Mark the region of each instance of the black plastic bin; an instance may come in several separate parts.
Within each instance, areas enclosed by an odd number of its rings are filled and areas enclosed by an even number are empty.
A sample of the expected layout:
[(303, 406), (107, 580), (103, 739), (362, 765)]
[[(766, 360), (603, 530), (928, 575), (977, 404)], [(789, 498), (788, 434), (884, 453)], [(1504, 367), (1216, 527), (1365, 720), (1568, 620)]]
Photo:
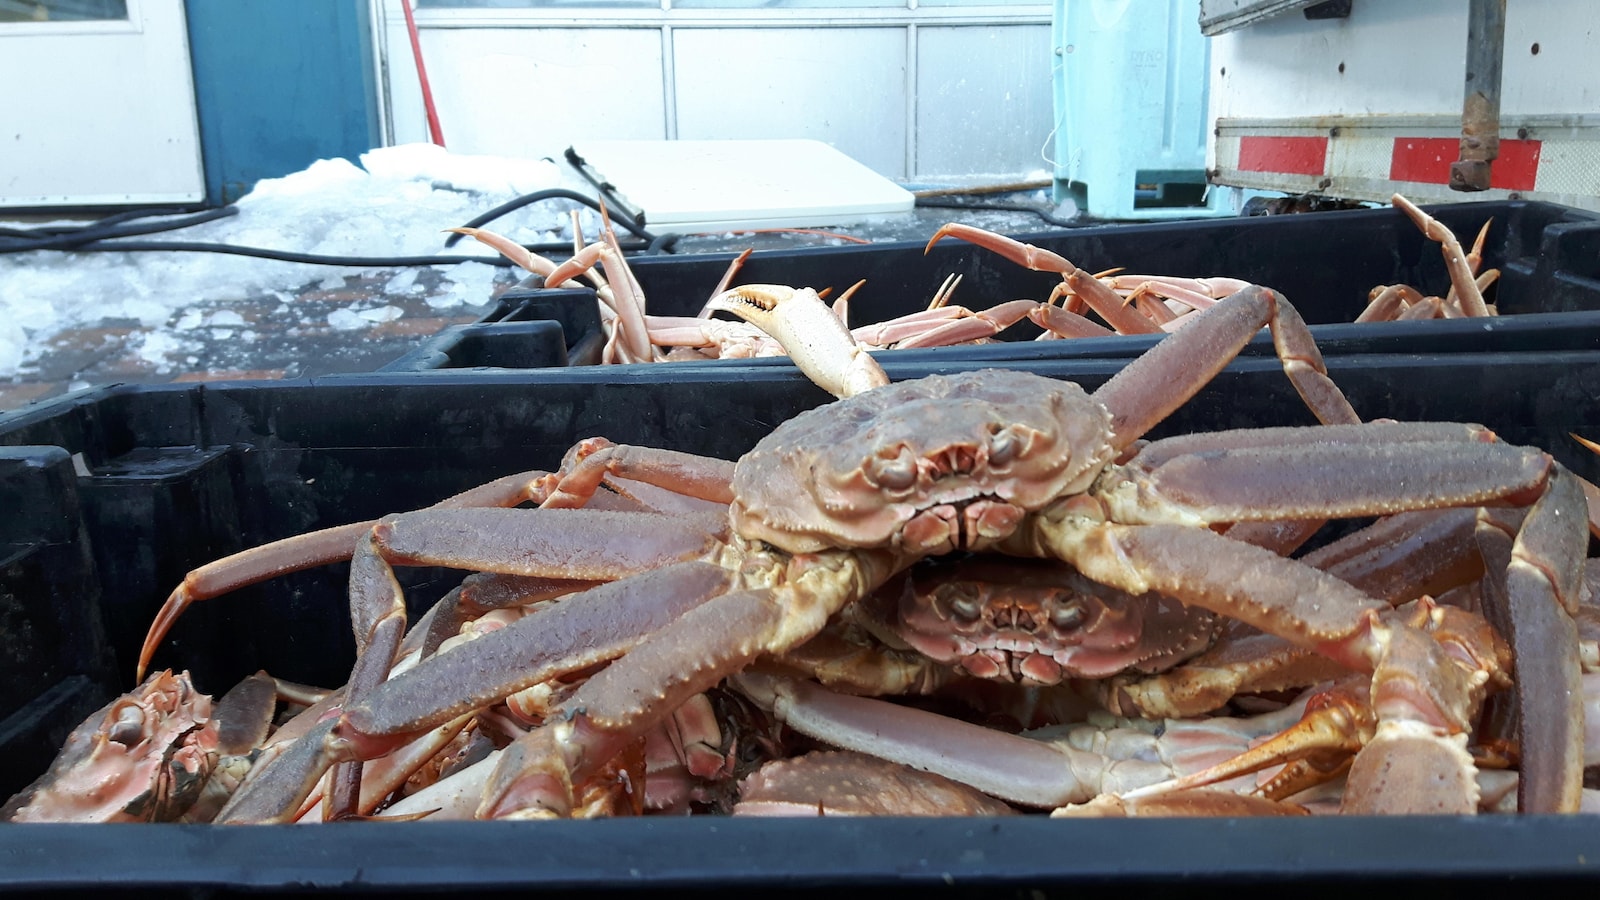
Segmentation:
[[(1600, 215), (1543, 202), (1491, 201), (1430, 207), (1428, 211), (1452, 229), (1468, 250), (1482, 223), (1492, 220), (1482, 268), (1500, 268), (1503, 276), (1488, 295), (1502, 315), (1495, 319), (1353, 324), (1374, 285), (1405, 283), (1441, 297), (1450, 288), (1440, 249), (1400, 212), (1389, 208), (1295, 215), (1087, 227), (1020, 236), (1091, 271), (1120, 267), (1143, 274), (1235, 277), (1277, 289), (1295, 304), (1327, 353), (1417, 353), (1600, 349)], [(964, 276), (952, 302), (978, 308), (1017, 298), (1045, 299), (1060, 277), (1022, 268), (987, 250), (946, 238), (925, 255), (922, 242), (755, 252), (737, 275), (736, 283), (772, 283), (842, 290), (861, 278), (867, 283), (851, 303), (852, 323), (873, 323), (922, 309), (950, 273)], [(572, 365), (596, 361), (598, 320), (592, 291), (568, 287), (553, 291), (521, 286), (503, 295), (477, 328), (446, 331), (427, 350), (463, 346), (462, 354), (407, 354), (394, 368), (460, 367), (459, 359), (496, 344), (500, 358), (513, 358), (526, 338), (516, 329), (495, 327), (495, 323), (546, 319), (562, 323)], [(734, 254), (643, 256), (630, 261), (653, 315), (696, 315)], [(1052, 355), (1117, 358), (1138, 355), (1156, 340), (1148, 335), (1062, 341)], [(982, 346), (940, 350), (963, 360), (1016, 359), (1013, 348)], [(1001, 336), (1009, 342), (1031, 339), (1039, 329), (1024, 321)], [(1263, 336), (1250, 352), (1270, 352)]]
[[(107, 388), (0, 416), (0, 629), (0, 794), (10, 795), (42, 771), (68, 730), (112, 694), (131, 688), (132, 659), (152, 614), (187, 569), (234, 550), (304, 531), (420, 506), (498, 475), (556, 464), (573, 441), (591, 435), (732, 458), (745, 451), (777, 423), (829, 399), (788, 365), (724, 366), (668, 379), (660, 367), (624, 380), (595, 367), (536, 373), (385, 373), (309, 380)], [(290, 892), (312, 887), (352, 890), (683, 888), (726, 895), (851, 883), (924, 896), (1050, 888), (1116, 890), (1140, 886), (1231, 894), (1246, 886), (1347, 891), (1354, 883), (1436, 881), (1538, 885), (1593, 879), (1600, 852), (1600, 828), (1588, 817), (1373, 820), (1072, 821), (1028, 819), (845, 820), (641, 819), (594, 822), (352, 824), (336, 827), (0, 826), (0, 888)], [(1600, 351), (1427, 357), (1369, 354), (1330, 358), (1329, 369), (1363, 417), (1481, 421), (1510, 442), (1542, 446), (1586, 478), (1600, 478), (1600, 461), (1568, 435), (1600, 436)], [(342, 684), (354, 655), (345, 599), (346, 565), (290, 575), (198, 606), (183, 618), (156, 659), (156, 666), (190, 669), (203, 689), (220, 692), (259, 668), (299, 682)], [(1244, 358), (1168, 419), (1155, 435), (1222, 428), (1313, 423), (1275, 360)], [(1116, 360), (1037, 360), (1029, 369), (1095, 387), (1120, 368)], [(425, 568), (400, 573), (417, 612), (459, 580), (459, 574)], [(931, 367), (894, 357), (886, 368), (897, 381), (927, 374)]]

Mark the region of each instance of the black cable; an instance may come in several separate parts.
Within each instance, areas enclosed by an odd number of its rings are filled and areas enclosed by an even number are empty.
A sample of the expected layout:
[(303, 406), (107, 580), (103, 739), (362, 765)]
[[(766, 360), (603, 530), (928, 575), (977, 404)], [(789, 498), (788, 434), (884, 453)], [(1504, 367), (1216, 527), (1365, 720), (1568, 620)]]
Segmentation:
[(122, 223), (141, 216), (120, 215), (120, 221), (108, 223), (106, 219), (118, 219), (118, 214), (85, 226), (72, 229), (43, 229), (42, 231), (55, 233), (47, 237), (27, 238), (0, 238), (0, 254), (41, 250), (71, 250), (101, 240), (176, 230), (232, 216), (238, 213), (237, 207), (228, 206), (194, 214), (177, 221), (156, 222), (132, 225)]
[[(413, 266), (448, 265), (471, 262), (510, 268), (514, 264), (502, 256), (468, 256), (366, 257), (330, 256), (236, 245), (194, 242), (114, 241), (97, 243), (71, 248), (75, 252), (208, 252), (268, 259), (279, 261), (339, 266), (385, 268)], [(532, 244), (533, 252), (558, 252), (572, 249), (569, 243)], [(624, 249), (640, 250), (647, 249), (647, 244), (624, 244)], [(24, 251), (0, 249), (0, 254)]]
[(666, 233), (655, 237), (643, 251), (643, 255), (656, 255), (675, 252), (675, 246), (683, 235), (675, 233)]
[(194, 210), (187, 208), (164, 207), (152, 207), (124, 211), (105, 216), (88, 225), (44, 226), (34, 229), (16, 229), (0, 227), (0, 236), (23, 238), (32, 238), (81, 232), (88, 228), (105, 227), (137, 218), (186, 214)]
[[(218, 243), (173, 241), (129, 241), (122, 238), (181, 229), (238, 214), (238, 208), (232, 205), (187, 215), (180, 219), (126, 225), (134, 219), (181, 215), (188, 210), (155, 207), (117, 212), (83, 226), (48, 226), (35, 229), (0, 228), (0, 255), (47, 250), (86, 252), (210, 252), (291, 262), (354, 267), (394, 267), (457, 264), (470, 261), (507, 268), (514, 264), (502, 257), (440, 255), (415, 257), (361, 257), (333, 256)], [(522, 196), (473, 221), (478, 224), (533, 202), (551, 198), (572, 199), (596, 207), (591, 199), (571, 191), (553, 189)], [(656, 236), (639, 228), (639, 240), (619, 242), (625, 252), (659, 253), (676, 241), (677, 235)], [(558, 254), (571, 251), (570, 242), (547, 242), (522, 245), (532, 252)], [(634, 221), (618, 217), (626, 229), (633, 230)]]
[[(462, 227), (478, 228), (524, 206), (550, 199), (565, 199), (580, 203), (597, 212), (600, 208), (598, 202), (584, 194), (566, 189), (555, 188), (538, 191), (515, 198), (474, 218)], [(608, 207), (606, 212), (612, 220), (622, 225), (624, 229), (645, 242), (653, 242), (656, 238), (631, 216), (621, 210)], [(453, 246), (466, 235), (456, 233), (450, 235), (445, 242), (446, 247)]]

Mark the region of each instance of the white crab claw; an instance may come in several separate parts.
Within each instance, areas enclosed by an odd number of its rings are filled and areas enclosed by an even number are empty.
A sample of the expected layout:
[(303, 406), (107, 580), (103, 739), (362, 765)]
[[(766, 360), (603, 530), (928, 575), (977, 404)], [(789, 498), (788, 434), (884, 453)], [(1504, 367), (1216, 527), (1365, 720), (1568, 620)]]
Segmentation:
[(720, 293), (707, 304), (707, 309), (729, 312), (764, 331), (780, 344), (799, 368), (818, 385), (841, 399), (888, 384), (888, 378), (876, 361), (855, 340), (838, 316), (825, 304), (814, 290), (775, 285), (744, 285)]

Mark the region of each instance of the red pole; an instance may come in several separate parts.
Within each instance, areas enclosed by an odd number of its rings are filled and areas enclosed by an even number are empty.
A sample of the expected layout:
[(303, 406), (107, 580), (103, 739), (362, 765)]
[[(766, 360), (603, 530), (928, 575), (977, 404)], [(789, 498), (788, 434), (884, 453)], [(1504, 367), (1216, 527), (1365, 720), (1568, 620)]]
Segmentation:
[(429, 80), (425, 68), (417, 29), (410, 0), (401, 0), (401, 6), (404, 14), (419, 80), (432, 142), (441, 147), (445, 145)]

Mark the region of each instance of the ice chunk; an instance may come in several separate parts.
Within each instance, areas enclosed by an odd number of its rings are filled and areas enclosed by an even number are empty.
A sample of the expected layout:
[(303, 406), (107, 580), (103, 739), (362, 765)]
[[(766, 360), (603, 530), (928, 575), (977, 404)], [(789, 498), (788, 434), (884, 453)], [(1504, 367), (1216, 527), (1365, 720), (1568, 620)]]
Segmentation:
[(371, 323), (353, 311), (347, 308), (341, 308), (330, 313), (327, 318), (328, 323), (332, 328), (342, 331), (354, 330), (368, 327)]
[(364, 310), (357, 313), (360, 318), (368, 322), (375, 323), (390, 322), (403, 316), (403, 310), (397, 306), (388, 305), (376, 308)]

